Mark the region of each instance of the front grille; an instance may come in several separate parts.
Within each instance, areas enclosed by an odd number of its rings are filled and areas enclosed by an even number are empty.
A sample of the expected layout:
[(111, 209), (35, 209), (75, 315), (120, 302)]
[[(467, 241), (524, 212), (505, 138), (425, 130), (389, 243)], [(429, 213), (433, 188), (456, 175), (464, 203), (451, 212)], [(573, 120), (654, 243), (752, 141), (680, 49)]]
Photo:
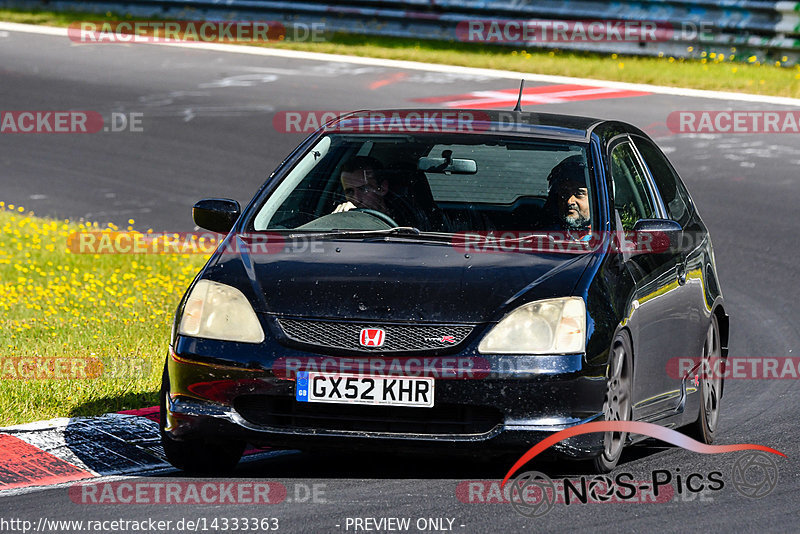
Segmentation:
[[(286, 336), (293, 341), (321, 347), (368, 352), (398, 352), (421, 351), (446, 348), (458, 345), (472, 332), (474, 326), (468, 325), (414, 325), (363, 323), (358, 323), (280, 318), (278, 322)], [(364, 328), (382, 328), (385, 332), (384, 344), (380, 347), (367, 347), (360, 345), (360, 333)]]
[(497, 409), (483, 406), (470, 406), (450, 404), (440, 404), (430, 408), (314, 403), (297, 402), (292, 397), (265, 395), (244, 395), (235, 399), (234, 407), (239, 414), (250, 423), (261, 426), (285, 429), (312, 429), (334, 431), (352, 431), (376, 433), (433, 435), (470, 435), (487, 433), (503, 422), (502, 415)]

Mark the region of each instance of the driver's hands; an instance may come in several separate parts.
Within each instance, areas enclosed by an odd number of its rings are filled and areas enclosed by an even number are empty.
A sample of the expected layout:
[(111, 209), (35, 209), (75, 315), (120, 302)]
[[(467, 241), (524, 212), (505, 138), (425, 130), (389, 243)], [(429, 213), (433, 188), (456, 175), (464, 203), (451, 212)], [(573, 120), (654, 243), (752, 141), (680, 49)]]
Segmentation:
[(357, 206), (352, 203), (353, 202), (348, 201), (347, 202), (339, 204), (332, 213), (339, 213), (349, 211), (353, 209), (357, 209)]

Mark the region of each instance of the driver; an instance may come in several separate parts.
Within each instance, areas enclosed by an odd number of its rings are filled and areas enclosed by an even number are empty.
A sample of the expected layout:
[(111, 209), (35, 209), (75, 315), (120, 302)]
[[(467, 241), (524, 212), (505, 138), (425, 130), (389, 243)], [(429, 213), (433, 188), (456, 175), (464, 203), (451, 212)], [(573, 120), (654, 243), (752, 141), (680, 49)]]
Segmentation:
[(350, 159), (342, 166), (340, 178), (346, 201), (338, 205), (333, 213), (345, 212), (354, 209), (372, 209), (383, 213), (391, 217), (394, 215), (387, 205), (385, 200), (389, 189), (389, 181), (381, 177), (383, 167), (379, 161), (369, 156), (357, 156)]

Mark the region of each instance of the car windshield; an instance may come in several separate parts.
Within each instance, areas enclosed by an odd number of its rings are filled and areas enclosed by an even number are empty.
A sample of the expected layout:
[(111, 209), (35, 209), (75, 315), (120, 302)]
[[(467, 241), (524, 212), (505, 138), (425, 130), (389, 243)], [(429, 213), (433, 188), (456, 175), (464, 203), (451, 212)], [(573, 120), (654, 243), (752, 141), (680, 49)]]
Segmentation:
[(448, 135), (444, 134), (378, 135), (329, 134), (322, 137), (262, 203), (250, 226), (256, 231), (314, 232), (384, 230), (396, 227), (411, 227), (424, 233), (590, 230), (595, 211), (585, 144), (497, 135)]

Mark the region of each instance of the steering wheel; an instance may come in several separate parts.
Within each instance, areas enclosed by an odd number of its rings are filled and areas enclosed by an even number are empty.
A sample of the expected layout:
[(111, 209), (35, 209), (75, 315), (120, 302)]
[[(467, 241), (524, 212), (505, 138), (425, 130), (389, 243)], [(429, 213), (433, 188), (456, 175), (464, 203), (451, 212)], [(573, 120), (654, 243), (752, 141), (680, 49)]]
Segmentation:
[(381, 220), (383, 222), (389, 225), (391, 229), (399, 226), (391, 217), (379, 211), (373, 209), (363, 208), (358, 208), (350, 211), (363, 212)]

